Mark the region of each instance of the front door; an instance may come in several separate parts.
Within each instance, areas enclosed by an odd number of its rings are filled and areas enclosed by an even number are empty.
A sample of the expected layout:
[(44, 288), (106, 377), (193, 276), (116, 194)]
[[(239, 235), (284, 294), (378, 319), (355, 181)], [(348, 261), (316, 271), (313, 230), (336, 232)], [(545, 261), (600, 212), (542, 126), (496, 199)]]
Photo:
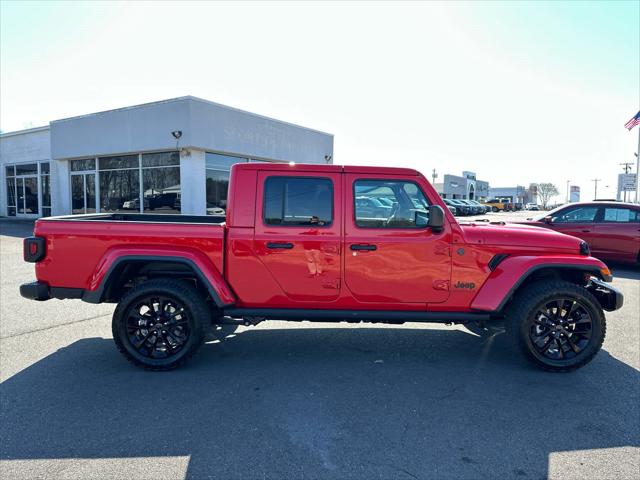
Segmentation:
[(260, 172), (258, 176), (258, 187), (254, 241), (254, 251), (293, 306), (297, 302), (330, 301), (338, 298), (341, 286), (341, 186), (339, 173), (309, 176), (282, 171), (278, 172)]
[(73, 173), (71, 176), (71, 189), (72, 213), (75, 214), (96, 213), (96, 198), (95, 177), (95, 173)]
[(437, 303), (446, 301), (449, 295), (449, 286), (451, 271), (451, 259), (449, 249), (451, 239), (450, 229), (447, 224), (442, 232), (433, 232), (430, 228), (416, 225), (416, 211), (426, 215), (429, 203), (417, 179), (378, 177), (370, 175), (347, 174), (345, 188), (346, 193), (345, 218), (345, 284), (356, 299), (361, 302), (388, 303)]
[(38, 175), (35, 176), (20, 176), (16, 178), (17, 198), (17, 216), (25, 217), (29, 218), (39, 216)]
[(551, 223), (543, 225), (565, 234), (577, 237), (587, 242), (592, 250), (596, 249), (594, 244), (597, 237), (595, 226), (595, 221), (598, 214), (599, 205), (580, 205), (576, 206), (571, 206), (558, 211), (551, 215)]

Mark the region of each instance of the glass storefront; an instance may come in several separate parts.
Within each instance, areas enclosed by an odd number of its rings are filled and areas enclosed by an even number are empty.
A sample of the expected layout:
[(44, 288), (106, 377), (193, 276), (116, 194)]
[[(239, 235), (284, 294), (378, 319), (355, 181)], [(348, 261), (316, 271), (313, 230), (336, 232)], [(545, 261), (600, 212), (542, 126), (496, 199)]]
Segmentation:
[[(181, 189), (180, 180), (180, 160), (178, 152), (162, 152), (156, 153), (103, 157), (95, 159), (70, 160), (72, 209), (72, 213), (93, 213), (97, 212), (108, 213), (150, 213), (177, 214), (181, 213), (180, 196)], [(100, 198), (97, 206), (95, 198)]]
[(5, 167), (5, 175), (7, 202), (7, 215), (28, 217), (49, 216), (51, 212), (51, 205), (49, 163), (45, 162), (9, 165)]

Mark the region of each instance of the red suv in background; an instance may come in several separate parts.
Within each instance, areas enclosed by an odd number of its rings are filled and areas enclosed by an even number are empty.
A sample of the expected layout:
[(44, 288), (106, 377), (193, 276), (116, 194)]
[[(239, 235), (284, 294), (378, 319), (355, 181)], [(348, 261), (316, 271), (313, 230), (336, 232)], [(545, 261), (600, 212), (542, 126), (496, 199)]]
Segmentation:
[(626, 263), (640, 263), (640, 205), (618, 202), (586, 202), (565, 205), (526, 222), (580, 238), (588, 243), (594, 256), (599, 258)]

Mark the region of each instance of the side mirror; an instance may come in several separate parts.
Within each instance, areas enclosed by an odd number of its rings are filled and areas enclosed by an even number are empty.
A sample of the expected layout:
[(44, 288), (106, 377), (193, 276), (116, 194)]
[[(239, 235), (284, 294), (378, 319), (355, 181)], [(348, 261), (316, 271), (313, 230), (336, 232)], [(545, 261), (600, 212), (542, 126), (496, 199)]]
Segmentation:
[(435, 232), (439, 232), (443, 230), (444, 224), (444, 216), (445, 218), (444, 210), (440, 206), (436, 205), (430, 205), (429, 208), (429, 215), (427, 225)]
[(551, 224), (553, 220), (553, 217), (551, 216), (546, 216), (543, 218), (543, 222), (547, 224)]

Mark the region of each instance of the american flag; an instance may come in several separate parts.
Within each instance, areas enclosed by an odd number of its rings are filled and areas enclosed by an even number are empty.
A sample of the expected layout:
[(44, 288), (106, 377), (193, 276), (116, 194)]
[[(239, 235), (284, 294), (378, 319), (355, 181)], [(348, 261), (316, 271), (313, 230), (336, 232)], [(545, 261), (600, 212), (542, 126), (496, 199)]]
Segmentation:
[(630, 131), (631, 130), (635, 127), (635, 126), (640, 124), (640, 110), (636, 115), (629, 120), (624, 126), (626, 128)]

